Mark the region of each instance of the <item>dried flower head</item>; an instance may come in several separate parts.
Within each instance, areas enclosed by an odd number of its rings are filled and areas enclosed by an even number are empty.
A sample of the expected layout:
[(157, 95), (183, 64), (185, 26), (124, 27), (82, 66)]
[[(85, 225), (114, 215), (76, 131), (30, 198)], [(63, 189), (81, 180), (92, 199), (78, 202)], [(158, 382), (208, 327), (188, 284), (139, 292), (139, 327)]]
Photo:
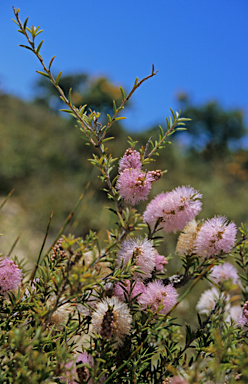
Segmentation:
[[(116, 284), (115, 289), (115, 295), (124, 301), (129, 301), (137, 296), (144, 292), (145, 286), (142, 282), (139, 281), (133, 282), (132, 286), (129, 280), (124, 280), (124, 281), (120, 283), (120, 282)], [(131, 291), (131, 295), (130, 293)]]
[(178, 230), (182, 230), (187, 223), (194, 219), (196, 215), (200, 212), (202, 204), (199, 200), (202, 196), (199, 192), (190, 187), (181, 186), (183, 187), (178, 187), (170, 192), (162, 193), (156, 196), (147, 206), (143, 216), (144, 222), (148, 223), (150, 226), (154, 227), (156, 223), (159, 219), (161, 220), (160, 225), (166, 232), (175, 232)]
[(151, 184), (154, 178), (148, 173), (143, 172), (138, 169), (129, 168), (125, 168), (120, 174), (118, 179), (116, 183), (116, 188), (119, 192), (120, 196), (123, 198), (126, 203), (130, 203), (131, 205), (135, 205), (142, 201), (147, 200), (148, 196), (151, 189)]
[(22, 273), (18, 266), (14, 263), (14, 261), (8, 259), (8, 257), (3, 257), (5, 258), (0, 259), (0, 293), (1, 295), (6, 296), (7, 292), (16, 290), (20, 284), (22, 279)]
[(128, 148), (125, 153), (123, 157), (120, 159), (119, 164), (119, 173), (128, 168), (134, 168), (140, 170), (141, 170), (142, 164), (141, 165), (140, 153), (135, 150), (131, 149), (133, 148)]
[(162, 303), (163, 307), (158, 313), (164, 314), (168, 313), (175, 304), (176, 304), (177, 300), (178, 294), (175, 288), (170, 284), (165, 286), (160, 280), (158, 280), (149, 283), (142, 294), (138, 299), (139, 304), (144, 308), (149, 307), (154, 312), (156, 312)]
[(239, 282), (239, 278), (237, 270), (234, 266), (227, 262), (220, 265), (215, 265), (212, 270), (210, 276), (214, 281), (218, 283), (222, 283), (228, 280), (231, 280), (233, 284), (237, 284)]
[(104, 338), (109, 339), (113, 338), (117, 343), (117, 345), (122, 345), (124, 337), (129, 334), (131, 327), (132, 318), (129, 311), (127, 304), (119, 300), (116, 296), (112, 296), (114, 297), (108, 298), (108, 297), (99, 303), (98, 304), (95, 311), (92, 316), (92, 322), (93, 332), (100, 334)]
[[(52, 324), (58, 327), (65, 323), (68, 319), (69, 314), (74, 311), (73, 310), (71, 306), (70, 305), (70, 304), (67, 303), (63, 305), (58, 307), (52, 314), (50, 320), (50, 324)], [(48, 304), (52, 309), (55, 304), (56, 300), (56, 296), (54, 295), (52, 295), (48, 300)]]
[(182, 232), (179, 236), (176, 248), (176, 252), (180, 255), (188, 255), (190, 256), (194, 254), (195, 242), (196, 237), (199, 227), (195, 219), (194, 219), (185, 226)]
[(196, 237), (195, 246), (195, 251), (197, 255), (202, 256), (207, 258), (212, 257), (218, 255), (222, 252), (229, 253), (234, 246), (236, 238), (237, 228), (234, 222), (227, 223), (227, 218), (218, 216), (211, 219), (206, 220), (199, 230)]
[(119, 267), (122, 263), (122, 261), (125, 266), (131, 258), (134, 261), (136, 266), (138, 266), (141, 272), (135, 272), (134, 275), (135, 278), (142, 279), (150, 278), (154, 269), (155, 265), (155, 259), (156, 251), (152, 244), (151, 240), (139, 238), (133, 239), (126, 238), (122, 243), (119, 250), (117, 258), (117, 264)]
[(51, 257), (51, 261), (57, 260), (61, 260), (69, 258), (68, 257), (67, 252), (63, 249), (62, 244), (64, 241), (64, 240), (61, 236), (52, 248)]

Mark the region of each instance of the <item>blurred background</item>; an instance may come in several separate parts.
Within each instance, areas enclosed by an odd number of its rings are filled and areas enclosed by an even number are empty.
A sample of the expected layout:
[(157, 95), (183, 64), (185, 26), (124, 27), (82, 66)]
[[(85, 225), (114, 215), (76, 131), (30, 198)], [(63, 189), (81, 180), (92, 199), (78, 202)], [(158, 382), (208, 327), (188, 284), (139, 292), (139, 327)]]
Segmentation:
[[(159, 133), (158, 125), (165, 127), (165, 119), (170, 113), (169, 108), (182, 111), (182, 115), (193, 120), (187, 125), (188, 131), (174, 135), (172, 145), (168, 145), (152, 165), (152, 169), (168, 170), (161, 180), (153, 185), (151, 197), (181, 185), (189, 185), (203, 193), (203, 209), (199, 218), (209, 218), (215, 215), (224, 215), (238, 224), (248, 222), (248, 129), (248, 71), (248, 27), (247, 23), (248, 5), (247, 0), (191, 1), (133, 1), (117, 2), (112, 0), (87, 2), (82, 0), (60, 1), (37, 0), (33, 2), (19, 0), (13, 5), (20, 8), (20, 17), (23, 22), (29, 16), (28, 26), (39, 24), (44, 31), (37, 40), (45, 39), (41, 52), (46, 64), (56, 54), (53, 66), (54, 76), (63, 70), (60, 85), (67, 94), (71, 86), (74, 105), (88, 104), (88, 108), (102, 112), (103, 122), (107, 113), (112, 114), (112, 102), (114, 98), (119, 105), (121, 96), (119, 85), (129, 92), (137, 76), (141, 79), (151, 73), (152, 62), (159, 71), (157, 75), (143, 84), (134, 95), (124, 111), (125, 121), (114, 126), (112, 132), (116, 139), (108, 142), (109, 151), (116, 157), (120, 157), (128, 147), (127, 136), (139, 141), (137, 148), (145, 144), (151, 135), (155, 141)], [(8, 253), (16, 238), (20, 235), (15, 251), (16, 256), (36, 260), (40, 249), (50, 214), (54, 212), (48, 243), (55, 236), (90, 180), (90, 185), (76, 215), (66, 231), (83, 237), (90, 228), (100, 234), (101, 240), (105, 237), (106, 229), (114, 225), (115, 218), (107, 208), (112, 205), (102, 190), (104, 186), (98, 178), (99, 174), (88, 161), (91, 154), (73, 120), (58, 111), (63, 106), (50, 81), (35, 73), (42, 68), (32, 53), (17, 46), (26, 42), (11, 19), (13, 14), (10, 2), (1, 3), (0, 119), (0, 190), (1, 202), (13, 187), (15, 192), (0, 212), (1, 233), (0, 252)], [(160, 251), (165, 255), (174, 254), (177, 235), (167, 235)], [(179, 262), (175, 258), (171, 270), (176, 271)], [(138, 208), (141, 213), (147, 204), (142, 204)]]

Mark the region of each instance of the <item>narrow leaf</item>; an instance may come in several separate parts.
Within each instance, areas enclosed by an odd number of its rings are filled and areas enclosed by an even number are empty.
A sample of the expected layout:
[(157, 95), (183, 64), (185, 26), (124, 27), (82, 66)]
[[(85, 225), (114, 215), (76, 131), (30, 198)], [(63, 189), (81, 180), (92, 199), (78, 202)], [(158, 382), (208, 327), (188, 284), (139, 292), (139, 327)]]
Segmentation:
[[(33, 51), (32, 48), (29, 47), (25, 45), (19, 45), (19, 46), (30, 50)], [(22, 32), (22, 31), (21, 30), (21, 32)]]
[(52, 64), (54, 59), (55, 59), (55, 56), (53, 56), (49, 64), (49, 71), (50, 69)]
[(39, 44), (36, 50), (36, 51), (38, 54), (44, 41), (43, 39)]
[(35, 32), (35, 37), (37, 37), (41, 32), (42, 34), (43, 30), (38, 31), (36, 34)]
[(35, 71), (38, 73), (48, 78), (50, 78), (50, 76), (49, 75), (45, 73), (40, 71)]
[(56, 79), (56, 85), (58, 85), (60, 78), (62, 74), (62, 70), (58, 75)]
[(116, 104), (114, 99), (113, 101), (113, 109), (114, 115), (116, 112)]
[(125, 98), (125, 93), (122, 87), (120, 87), (120, 89), (122, 96), (123, 101)]
[(27, 17), (23, 25), (23, 28), (26, 29), (26, 27), (29, 17)]
[(71, 94), (72, 88), (70, 88), (69, 91), (68, 99), (70, 104), (71, 104)]

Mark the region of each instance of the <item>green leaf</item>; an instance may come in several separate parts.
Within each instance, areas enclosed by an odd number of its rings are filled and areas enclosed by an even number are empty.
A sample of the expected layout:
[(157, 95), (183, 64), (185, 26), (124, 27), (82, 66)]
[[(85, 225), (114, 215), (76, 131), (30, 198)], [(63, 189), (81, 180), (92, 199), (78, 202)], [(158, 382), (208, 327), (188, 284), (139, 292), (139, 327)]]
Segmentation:
[(120, 87), (120, 89), (122, 96), (123, 101), (125, 98), (125, 93), (122, 87)]
[(68, 113), (74, 115), (74, 112), (69, 109), (60, 109), (60, 111)]
[(107, 115), (109, 124), (110, 123), (112, 119), (110, 115), (108, 114)]
[(58, 75), (56, 79), (56, 85), (58, 85), (60, 78), (62, 74), (62, 70)]
[(69, 91), (68, 99), (70, 104), (71, 104), (71, 94), (72, 88), (70, 88)]
[(38, 54), (44, 41), (43, 39), (39, 44), (37, 48), (36, 47), (36, 51)]
[(139, 78), (137, 76), (134, 84), (134, 86), (136, 86), (139, 80)]
[(26, 27), (29, 17), (27, 17), (23, 25), (23, 28), (26, 29)]
[(38, 31), (36, 34), (35, 32), (35, 37), (37, 37), (41, 32), (42, 34), (43, 30)]
[(126, 117), (118, 117), (114, 119), (116, 121), (126, 119)]
[(38, 73), (48, 78), (50, 78), (50, 76), (46, 73), (39, 71), (35, 71)]
[(23, 45), (19, 45), (19, 46), (30, 50), (33, 51), (32, 48), (28, 47), (30, 46)]
[(114, 137), (109, 137), (103, 140), (101, 141), (104, 142), (114, 139)]
[(54, 59), (55, 59), (55, 57), (54, 55), (50, 61), (49, 66), (49, 71), (50, 69), (52, 64)]
[(114, 115), (116, 112), (116, 104), (114, 99), (113, 101), (113, 109)]
[(12, 19), (12, 20), (19, 28), (19, 24), (16, 20)]
[(172, 114), (174, 120), (176, 120), (175, 114), (174, 113), (172, 109), (170, 107), (170, 110)]

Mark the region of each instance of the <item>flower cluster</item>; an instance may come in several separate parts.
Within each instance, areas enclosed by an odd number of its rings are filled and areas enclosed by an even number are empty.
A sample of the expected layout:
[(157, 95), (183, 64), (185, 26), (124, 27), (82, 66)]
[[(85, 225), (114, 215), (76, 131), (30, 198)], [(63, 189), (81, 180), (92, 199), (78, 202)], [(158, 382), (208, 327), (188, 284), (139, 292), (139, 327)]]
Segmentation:
[(18, 266), (11, 260), (10, 261), (8, 257), (6, 257), (0, 260), (0, 294), (4, 296), (8, 293), (7, 292), (16, 290), (20, 284), (22, 279), (22, 273)]
[(167, 232), (175, 232), (178, 230), (182, 230), (187, 223), (194, 219), (196, 215), (200, 212), (202, 204), (199, 200), (202, 196), (199, 192), (190, 187), (181, 186), (175, 189), (170, 192), (162, 193), (156, 196), (148, 205), (143, 215), (144, 222), (148, 223), (151, 227), (154, 227), (158, 221), (159, 221), (162, 228)]
[(126, 150), (124, 155), (119, 162), (119, 175), (118, 179), (116, 183), (116, 188), (119, 192), (120, 197), (124, 198), (124, 202), (132, 205), (136, 205), (142, 201), (147, 200), (149, 194), (152, 186), (152, 182), (159, 180), (162, 176), (161, 170), (152, 171), (146, 172), (142, 171), (142, 166), (140, 154), (136, 151), (131, 148)]

